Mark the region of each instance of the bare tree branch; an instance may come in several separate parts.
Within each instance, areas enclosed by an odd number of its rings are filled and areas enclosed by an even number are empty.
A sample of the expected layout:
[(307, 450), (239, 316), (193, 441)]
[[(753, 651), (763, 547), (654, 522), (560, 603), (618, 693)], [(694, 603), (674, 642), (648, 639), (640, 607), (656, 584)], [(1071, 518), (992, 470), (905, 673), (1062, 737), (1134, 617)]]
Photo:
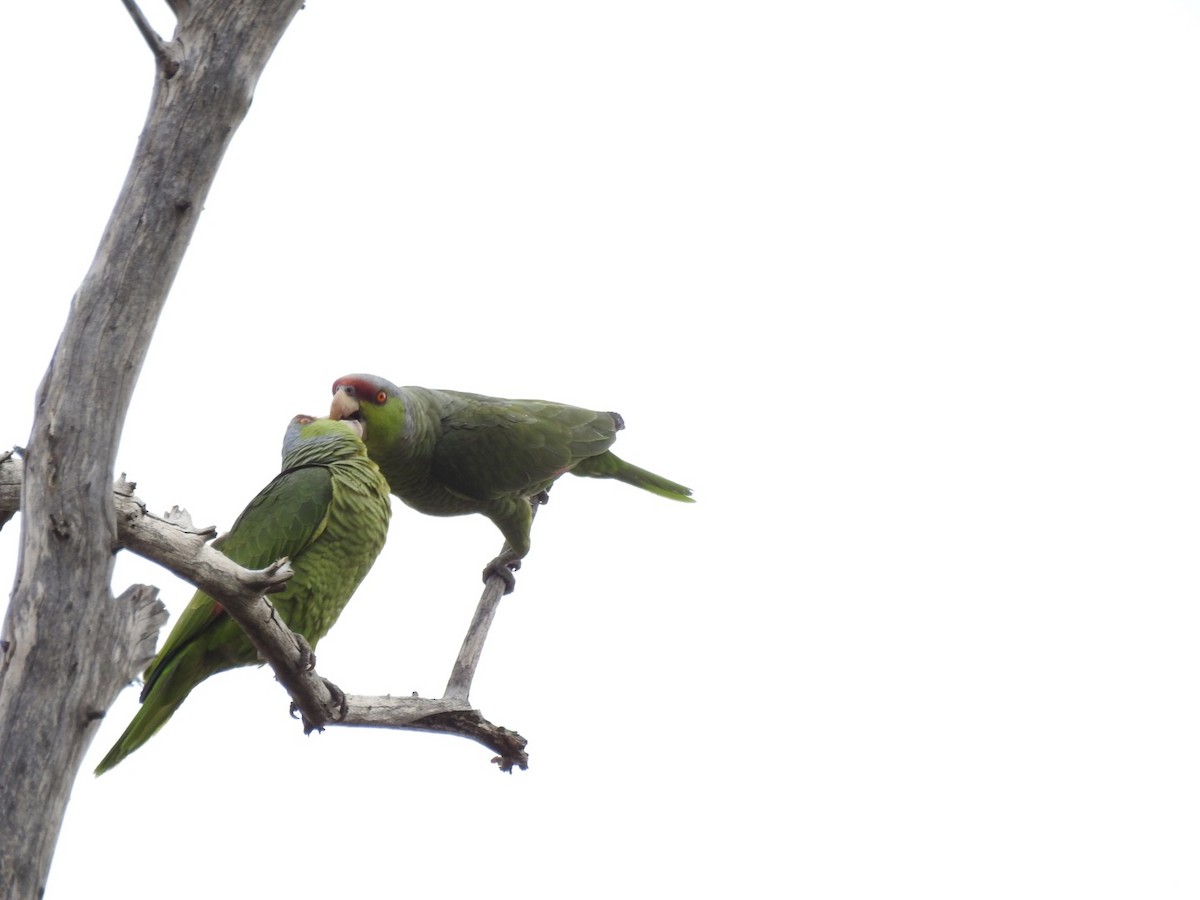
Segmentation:
[[(156, 653), (157, 636), (168, 619), (167, 610), (158, 598), (158, 588), (151, 586), (136, 584), (130, 586), (117, 600), (117, 607), (127, 609), (132, 606), (129, 632), (131, 640), (114, 649), (119, 653), (124, 653), (127, 660), (123, 665), (130, 679), (137, 677)], [(105, 711), (100, 709), (99, 714), (103, 715)]]
[(11, 462), (16, 448), (12, 450), (0, 451), (0, 530), (10, 520), (19, 506), (22, 477), (22, 467), (18, 461)]
[(192, 0), (166, 0), (166, 2), (174, 14), (178, 22), (182, 23), (187, 21), (192, 8)]
[[(444, 693), (444, 698), (467, 701), (470, 689), (486, 638), (500, 601), (509, 587), (500, 575), (492, 575), (485, 581), (485, 587), (453, 668)], [(547, 501), (544, 491), (541, 496), (532, 503), (532, 516), (536, 517), (539, 507)], [(503, 556), (510, 548), (506, 542), (502, 547), (499, 555)]]
[(467, 701), (474, 675), (488, 631), (506, 587), (504, 580), (499, 575), (492, 575), (487, 581), (472, 621), (463, 642), (444, 693), (444, 698)]
[(177, 73), (180, 65), (180, 57), (177, 45), (169, 44), (162, 39), (152, 27), (135, 0), (122, 0), (126, 8), (155, 57), (157, 63), (165, 78), (169, 79)]

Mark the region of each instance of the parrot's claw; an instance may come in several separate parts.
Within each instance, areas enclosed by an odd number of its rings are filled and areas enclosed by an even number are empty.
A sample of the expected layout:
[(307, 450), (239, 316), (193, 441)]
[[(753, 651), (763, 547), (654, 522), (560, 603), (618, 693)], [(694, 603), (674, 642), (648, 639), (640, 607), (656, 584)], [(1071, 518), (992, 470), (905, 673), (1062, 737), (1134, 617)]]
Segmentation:
[(505, 586), (504, 595), (512, 593), (515, 587), (515, 577), (514, 572), (522, 566), (519, 559), (514, 560), (501, 556), (492, 560), (483, 571), (483, 582), (488, 582), (494, 575), (504, 581)]
[[(328, 679), (322, 677), (321, 679), (329, 692), (334, 705), (338, 707), (337, 721), (344, 721), (349, 707), (346, 695), (340, 688)], [(304, 725), (304, 732), (306, 736), (314, 731), (319, 733), (324, 731), (324, 725), (312, 723), (294, 701), (290, 704), (289, 713), (294, 718), (300, 718)]]
[(334, 702), (339, 707), (338, 721), (344, 720), (348, 712), (348, 703), (346, 695), (338, 686), (328, 679), (322, 677), (322, 680), (329, 691)]
[(316, 660), (315, 652), (303, 636), (297, 633), (293, 633), (294, 639), (300, 654), (300, 671), (311, 671), (315, 670)]

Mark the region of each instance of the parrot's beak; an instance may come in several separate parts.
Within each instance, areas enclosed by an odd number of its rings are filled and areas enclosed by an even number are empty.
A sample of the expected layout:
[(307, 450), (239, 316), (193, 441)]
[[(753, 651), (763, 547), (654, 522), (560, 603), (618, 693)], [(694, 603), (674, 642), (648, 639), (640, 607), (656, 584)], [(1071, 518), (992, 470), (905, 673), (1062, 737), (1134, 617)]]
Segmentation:
[(349, 429), (355, 433), (357, 437), (361, 440), (364, 434), (364, 428), (363, 424), (360, 420), (348, 419), (341, 419), (342, 423), (346, 425)]
[(356, 399), (344, 388), (340, 388), (333, 394), (329, 417), (336, 420), (349, 420), (359, 412), (359, 405)]

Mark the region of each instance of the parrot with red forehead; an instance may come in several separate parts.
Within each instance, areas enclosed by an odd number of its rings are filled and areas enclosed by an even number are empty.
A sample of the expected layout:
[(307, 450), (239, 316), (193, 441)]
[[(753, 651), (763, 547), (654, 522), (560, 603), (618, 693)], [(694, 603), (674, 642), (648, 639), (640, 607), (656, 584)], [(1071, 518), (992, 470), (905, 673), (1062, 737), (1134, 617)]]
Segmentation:
[(470, 393), (396, 385), (375, 375), (353, 374), (335, 380), (330, 418), (361, 421), (368, 453), (386, 477), (392, 493), (409, 506), (427, 515), (446, 516), (481, 513), (500, 529), (508, 546), (484, 569), (484, 580), (498, 574), (505, 582), (507, 594), (513, 590), (516, 569), (529, 550), (533, 505), (544, 500), (547, 489), (564, 473), (617, 480), (677, 501), (693, 502), (690, 489), (619, 459), (609, 448), (625, 423), (617, 413), (599, 412), (549, 401), (504, 399)]
[[(234, 562), (251, 569), (262, 569), (286, 555), (295, 574), (271, 600), (286, 624), (313, 647), (327, 633), (383, 548), (391, 512), (388, 484), (365, 450), (360, 424), (301, 415), (292, 419), (284, 438), (282, 470), (249, 504), (229, 531), (212, 544)], [(232, 668), (261, 663), (256, 650), (239, 625), (208, 595), (198, 590), (145, 672), (141, 706), (125, 731), (95, 770), (98, 775), (112, 768), (156, 733), (199, 683), (214, 674)]]

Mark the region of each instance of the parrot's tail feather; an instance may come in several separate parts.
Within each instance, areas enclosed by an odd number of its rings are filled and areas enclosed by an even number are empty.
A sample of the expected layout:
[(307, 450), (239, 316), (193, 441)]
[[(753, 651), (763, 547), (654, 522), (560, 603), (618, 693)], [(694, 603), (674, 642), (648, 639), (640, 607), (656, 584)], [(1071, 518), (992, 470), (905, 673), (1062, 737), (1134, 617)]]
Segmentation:
[(177, 665), (156, 673), (156, 679), (138, 711), (121, 736), (95, 769), (95, 774), (100, 775), (114, 767), (153, 736), (169, 719), (186, 698), (192, 689), (203, 678), (175, 677), (180, 674)]
[(571, 470), (573, 474), (590, 477), (612, 478), (669, 499), (685, 502), (694, 502), (691, 489), (624, 461), (610, 451), (584, 459)]

